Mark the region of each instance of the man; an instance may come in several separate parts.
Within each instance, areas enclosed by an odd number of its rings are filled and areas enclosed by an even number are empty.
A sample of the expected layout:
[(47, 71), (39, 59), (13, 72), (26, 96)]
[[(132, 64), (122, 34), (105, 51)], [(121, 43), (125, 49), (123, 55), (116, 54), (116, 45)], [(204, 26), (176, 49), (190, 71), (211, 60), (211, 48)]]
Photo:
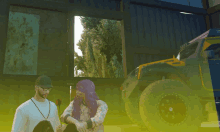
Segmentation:
[(35, 83), (35, 96), (25, 102), (18, 107), (15, 114), (12, 127), (12, 132), (56, 132), (60, 131), (60, 123), (58, 115), (57, 106), (52, 102), (46, 99), (50, 91), (53, 86), (52, 85), (51, 79), (47, 76), (45, 75), (41, 75), (43, 76), (38, 77)]

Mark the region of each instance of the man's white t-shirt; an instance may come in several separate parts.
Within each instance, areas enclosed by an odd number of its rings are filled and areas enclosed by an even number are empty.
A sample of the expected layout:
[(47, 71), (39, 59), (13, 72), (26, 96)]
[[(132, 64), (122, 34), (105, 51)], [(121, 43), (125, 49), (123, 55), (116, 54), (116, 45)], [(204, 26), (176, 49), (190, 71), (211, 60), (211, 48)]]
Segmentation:
[[(49, 102), (46, 98), (45, 101), (46, 102), (39, 102), (33, 98), (31, 99), (35, 102), (33, 103), (30, 99), (19, 106), (16, 110), (12, 127), (12, 131), (10, 132), (32, 132), (37, 124), (41, 121), (46, 120), (50, 121), (51, 124), (54, 130), (54, 132), (56, 132), (57, 127), (61, 124), (60, 123), (58, 115), (57, 107), (54, 103), (50, 101), (50, 114), (49, 111)], [(35, 105), (36, 103), (37, 107)], [(42, 115), (43, 113), (44, 117)], [(49, 113), (49, 118), (48, 116)], [(39, 107), (39, 111), (38, 109)], [(41, 114), (40, 112), (41, 110)], [(45, 119), (46, 118), (48, 119)]]

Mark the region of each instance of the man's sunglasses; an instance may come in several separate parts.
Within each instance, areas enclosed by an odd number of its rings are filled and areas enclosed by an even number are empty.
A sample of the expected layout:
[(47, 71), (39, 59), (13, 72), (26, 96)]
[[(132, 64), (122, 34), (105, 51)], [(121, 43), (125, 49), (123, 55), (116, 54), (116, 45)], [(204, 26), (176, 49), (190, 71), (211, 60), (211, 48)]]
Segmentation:
[(42, 89), (44, 90), (42, 91), (49, 91), (49, 92), (53, 89), (51, 88), (43, 88), (39, 86), (38, 87)]

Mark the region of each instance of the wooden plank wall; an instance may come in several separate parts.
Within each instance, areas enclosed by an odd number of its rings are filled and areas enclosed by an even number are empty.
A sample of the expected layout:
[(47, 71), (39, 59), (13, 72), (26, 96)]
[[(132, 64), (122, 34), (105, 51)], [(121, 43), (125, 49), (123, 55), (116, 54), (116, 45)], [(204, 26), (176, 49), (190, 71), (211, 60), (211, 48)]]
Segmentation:
[[(139, 52), (141, 51), (138, 48), (134, 49), (134, 55), (135, 67), (141, 64), (153, 61), (155, 61), (172, 57), (173, 54), (176, 53), (176, 55), (181, 45), (189, 41), (198, 36), (206, 31), (205, 19), (203, 15), (189, 14), (182, 14), (178, 11), (175, 11), (166, 9), (154, 8), (146, 6), (131, 4), (130, 7), (131, 20), (132, 32), (132, 47), (142, 47), (149, 50)], [(150, 52), (151, 49), (159, 52), (156, 53)], [(173, 51), (170, 54), (169, 51)]]

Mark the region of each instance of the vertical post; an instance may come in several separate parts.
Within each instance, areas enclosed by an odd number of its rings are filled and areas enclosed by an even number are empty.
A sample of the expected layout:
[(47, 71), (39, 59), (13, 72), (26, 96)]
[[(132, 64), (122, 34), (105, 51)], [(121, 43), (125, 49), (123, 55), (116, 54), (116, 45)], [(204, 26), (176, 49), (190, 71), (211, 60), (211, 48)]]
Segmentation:
[(74, 77), (74, 15), (72, 11), (69, 11), (67, 17), (67, 32), (68, 36), (67, 34), (68, 37), (67, 48), (69, 60), (68, 59), (69, 63), (68, 63), (69, 65), (67, 70), (69, 74), (68, 76), (70, 77)]
[[(65, 57), (66, 57), (65, 61), (66, 60), (65, 62), (66, 66), (66, 76), (69, 77), (69, 54), (67, 52)], [(67, 42), (67, 47), (65, 48), (68, 48), (68, 44)]]
[(72, 86), (70, 86), (70, 104), (71, 102), (71, 96)]
[(0, 28), (1, 26), (0, 35), (0, 76), (4, 75), (3, 74), (4, 67), (5, 55), (6, 50), (7, 36), (8, 25), (9, 13), (10, 3), (9, 5), (8, 0), (1, 0), (0, 3)]
[(209, 8), (209, 4), (208, 0), (202, 0), (203, 6), (203, 8), (207, 10)]
[(127, 73), (131, 72), (135, 67), (134, 66), (134, 57), (133, 59), (134, 53), (131, 47), (132, 43), (132, 33), (131, 24), (130, 7), (130, 0), (122, 0), (120, 4), (120, 11), (124, 13), (123, 16), (123, 20), (121, 22), (122, 29), (121, 31), (122, 43), (123, 61), (124, 76), (125, 78), (127, 77)]
[[(205, 15), (206, 27), (208, 31), (211, 27), (212, 29), (212, 21), (210, 16), (211, 15), (207, 13), (207, 15)], [(209, 7), (209, 3), (208, 0), (202, 0), (203, 6), (203, 8), (207, 11)]]

